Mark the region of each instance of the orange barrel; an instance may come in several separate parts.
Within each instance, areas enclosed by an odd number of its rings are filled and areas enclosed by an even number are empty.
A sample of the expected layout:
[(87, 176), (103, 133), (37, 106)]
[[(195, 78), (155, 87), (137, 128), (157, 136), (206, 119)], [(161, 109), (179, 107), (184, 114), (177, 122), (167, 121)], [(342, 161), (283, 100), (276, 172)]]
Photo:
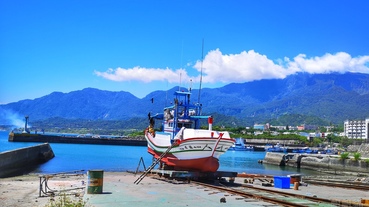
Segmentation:
[(294, 182), (294, 190), (298, 190), (299, 186), (299, 182)]
[(103, 190), (103, 170), (89, 170), (88, 173), (88, 181), (87, 194), (102, 194)]

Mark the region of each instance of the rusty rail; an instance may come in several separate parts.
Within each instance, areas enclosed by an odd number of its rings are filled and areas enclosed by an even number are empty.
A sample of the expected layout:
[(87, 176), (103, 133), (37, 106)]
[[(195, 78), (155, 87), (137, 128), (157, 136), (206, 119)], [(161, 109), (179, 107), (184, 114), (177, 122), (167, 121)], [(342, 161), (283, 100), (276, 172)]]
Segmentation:
[[(351, 201), (338, 200), (321, 198), (316, 197), (312, 196), (307, 196), (301, 195), (285, 192), (269, 189), (256, 187), (250, 185), (240, 184), (236, 184), (220, 186), (201, 182), (190, 181), (198, 185), (203, 186), (210, 188), (217, 189), (217, 190), (234, 194), (247, 198), (252, 198), (257, 200), (261, 200), (283, 206), (293, 207), (292, 206), (300, 207), (313, 206), (315, 201), (315, 205), (322, 204), (322, 203), (329, 204), (333, 206), (341, 206), (364, 207), (369, 207), (369, 205)], [(296, 202), (290, 201), (286, 198), (295, 198), (299, 200)], [(276, 196), (268, 196), (264, 193), (269, 193)], [(277, 196), (283, 196), (283, 200), (279, 197)], [(252, 192), (248, 192), (247, 190), (252, 190)]]

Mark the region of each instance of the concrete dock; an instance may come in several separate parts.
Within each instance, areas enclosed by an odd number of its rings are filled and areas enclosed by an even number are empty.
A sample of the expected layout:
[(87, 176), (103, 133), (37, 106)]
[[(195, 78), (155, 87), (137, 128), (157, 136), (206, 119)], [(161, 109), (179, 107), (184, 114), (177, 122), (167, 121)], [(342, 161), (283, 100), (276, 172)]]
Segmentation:
[[(253, 199), (248, 200), (239, 196), (235, 196), (230, 194), (217, 191), (212, 191), (206, 188), (198, 186), (194, 184), (182, 182), (169, 182), (151, 177), (147, 177), (141, 181), (137, 186), (134, 182), (139, 175), (134, 176), (133, 174), (125, 173), (120, 173), (108, 172), (104, 174), (103, 194), (85, 194), (84, 199), (89, 204), (96, 207), (102, 207), (135, 206), (140, 207), (153, 206), (151, 207), (160, 206), (203, 206), (237, 206), (244, 205), (246, 201), (248, 205), (255, 206), (270, 206), (270, 203), (265, 202)], [(221, 198), (226, 198), (226, 203), (220, 203)]]
[[(86, 173), (78, 175), (66, 175), (50, 178), (48, 182), (49, 187), (53, 190), (62, 190), (67, 193), (75, 193), (69, 197), (72, 199), (87, 201), (85, 206), (104, 207), (127, 206), (192, 206), (196, 207), (213, 206), (276, 206), (276, 205), (255, 199), (245, 198), (220, 191), (200, 186), (192, 182), (188, 183), (182, 182), (170, 182), (151, 177), (145, 177), (137, 186), (134, 182), (140, 174), (135, 175), (127, 172), (104, 172), (103, 185), (103, 189), (101, 194), (87, 194), (88, 180)], [(51, 200), (58, 201), (63, 196), (39, 196), (39, 175), (35, 174), (27, 175), (0, 179), (0, 202), (1, 206), (14, 207), (26, 207), (30, 206), (39, 207), (44, 207), (50, 204)], [(369, 199), (369, 195), (367, 191), (312, 185), (300, 186), (297, 191), (292, 188), (288, 189), (283, 189), (271, 187), (263, 187), (266, 188), (307, 196), (313, 196), (330, 199), (351, 201), (356, 203), (360, 203), (361, 199)], [(246, 178), (237, 177), (234, 183), (244, 183)], [(252, 186), (263, 188), (260, 182), (256, 179)], [(226, 203), (220, 203), (221, 198), (225, 198)], [(79, 189), (71, 191), (65, 191), (67, 189)]]
[[(147, 177), (141, 181), (137, 186), (134, 182), (139, 175), (134, 176), (134, 174), (118, 172), (106, 172), (104, 175), (103, 194), (85, 194), (84, 199), (90, 205), (97, 207), (133, 206), (202, 206), (238, 206), (242, 205), (253, 206), (276, 206), (260, 200), (253, 199), (249, 199), (215, 190), (212, 190), (192, 183), (178, 182), (170, 182), (151, 177)], [(322, 198), (351, 201), (359, 203), (362, 198), (368, 198), (369, 194), (364, 191), (348, 189), (310, 185), (308, 186), (302, 186), (297, 190), (291, 189), (279, 189), (271, 187), (266, 187), (301, 195), (316, 196)], [(244, 183), (244, 178), (237, 177), (235, 180), (236, 183)], [(255, 182), (254, 185), (262, 188), (261, 183)], [(226, 203), (220, 203), (221, 198), (226, 198)]]

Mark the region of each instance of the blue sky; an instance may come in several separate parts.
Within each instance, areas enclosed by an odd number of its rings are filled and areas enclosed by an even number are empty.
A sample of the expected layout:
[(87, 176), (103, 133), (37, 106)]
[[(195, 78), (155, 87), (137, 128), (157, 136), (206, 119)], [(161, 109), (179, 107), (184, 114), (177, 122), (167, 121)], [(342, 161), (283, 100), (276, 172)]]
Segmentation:
[(346, 72), (354, 72), (369, 73), (369, 1), (318, 1), (312, 0), (290, 1), (227, 1), (223, 0), (207, 1), (178, 0), (174, 1), (142, 1), (106, 0), (102, 1), (38, 0), (27, 1), (11, 0), (0, 0), (0, 105), (26, 99), (34, 99), (58, 91), (65, 93), (89, 87), (112, 91), (127, 91), (140, 98), (155, 90), (165, 90), (180, 84), (187, 87), (192, 83), (194, 89), (199, 87), (202, 51), (202, 43), (204, 39), (203, 87), (219, 87), (232, 82), (244, 82), (263, 79), (280, 78), (299, 72), (317, 73)]

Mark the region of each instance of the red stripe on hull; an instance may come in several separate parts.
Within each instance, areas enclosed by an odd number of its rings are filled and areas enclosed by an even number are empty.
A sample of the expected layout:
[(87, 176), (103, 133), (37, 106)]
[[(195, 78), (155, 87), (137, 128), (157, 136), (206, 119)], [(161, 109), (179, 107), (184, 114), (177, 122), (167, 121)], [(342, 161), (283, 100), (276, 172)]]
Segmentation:
[[(218, 170), (219, 166), (219, 162), (217, 158), (211, 157), (200, 158), (196, 159), (180, 160), (174, 156), (172, 155), (167, 155), (169, 156), (164, 156), (161, 161), (162, 162), (169, 166), (171, 166), (176, 170), (196, 171), (207, 172), (215, 172)], [(160, 157), (160, 154), (159, 154), (155, 152), (150, 148), (148, 148), (148, 152), (153, 155), (156, 159)]]

